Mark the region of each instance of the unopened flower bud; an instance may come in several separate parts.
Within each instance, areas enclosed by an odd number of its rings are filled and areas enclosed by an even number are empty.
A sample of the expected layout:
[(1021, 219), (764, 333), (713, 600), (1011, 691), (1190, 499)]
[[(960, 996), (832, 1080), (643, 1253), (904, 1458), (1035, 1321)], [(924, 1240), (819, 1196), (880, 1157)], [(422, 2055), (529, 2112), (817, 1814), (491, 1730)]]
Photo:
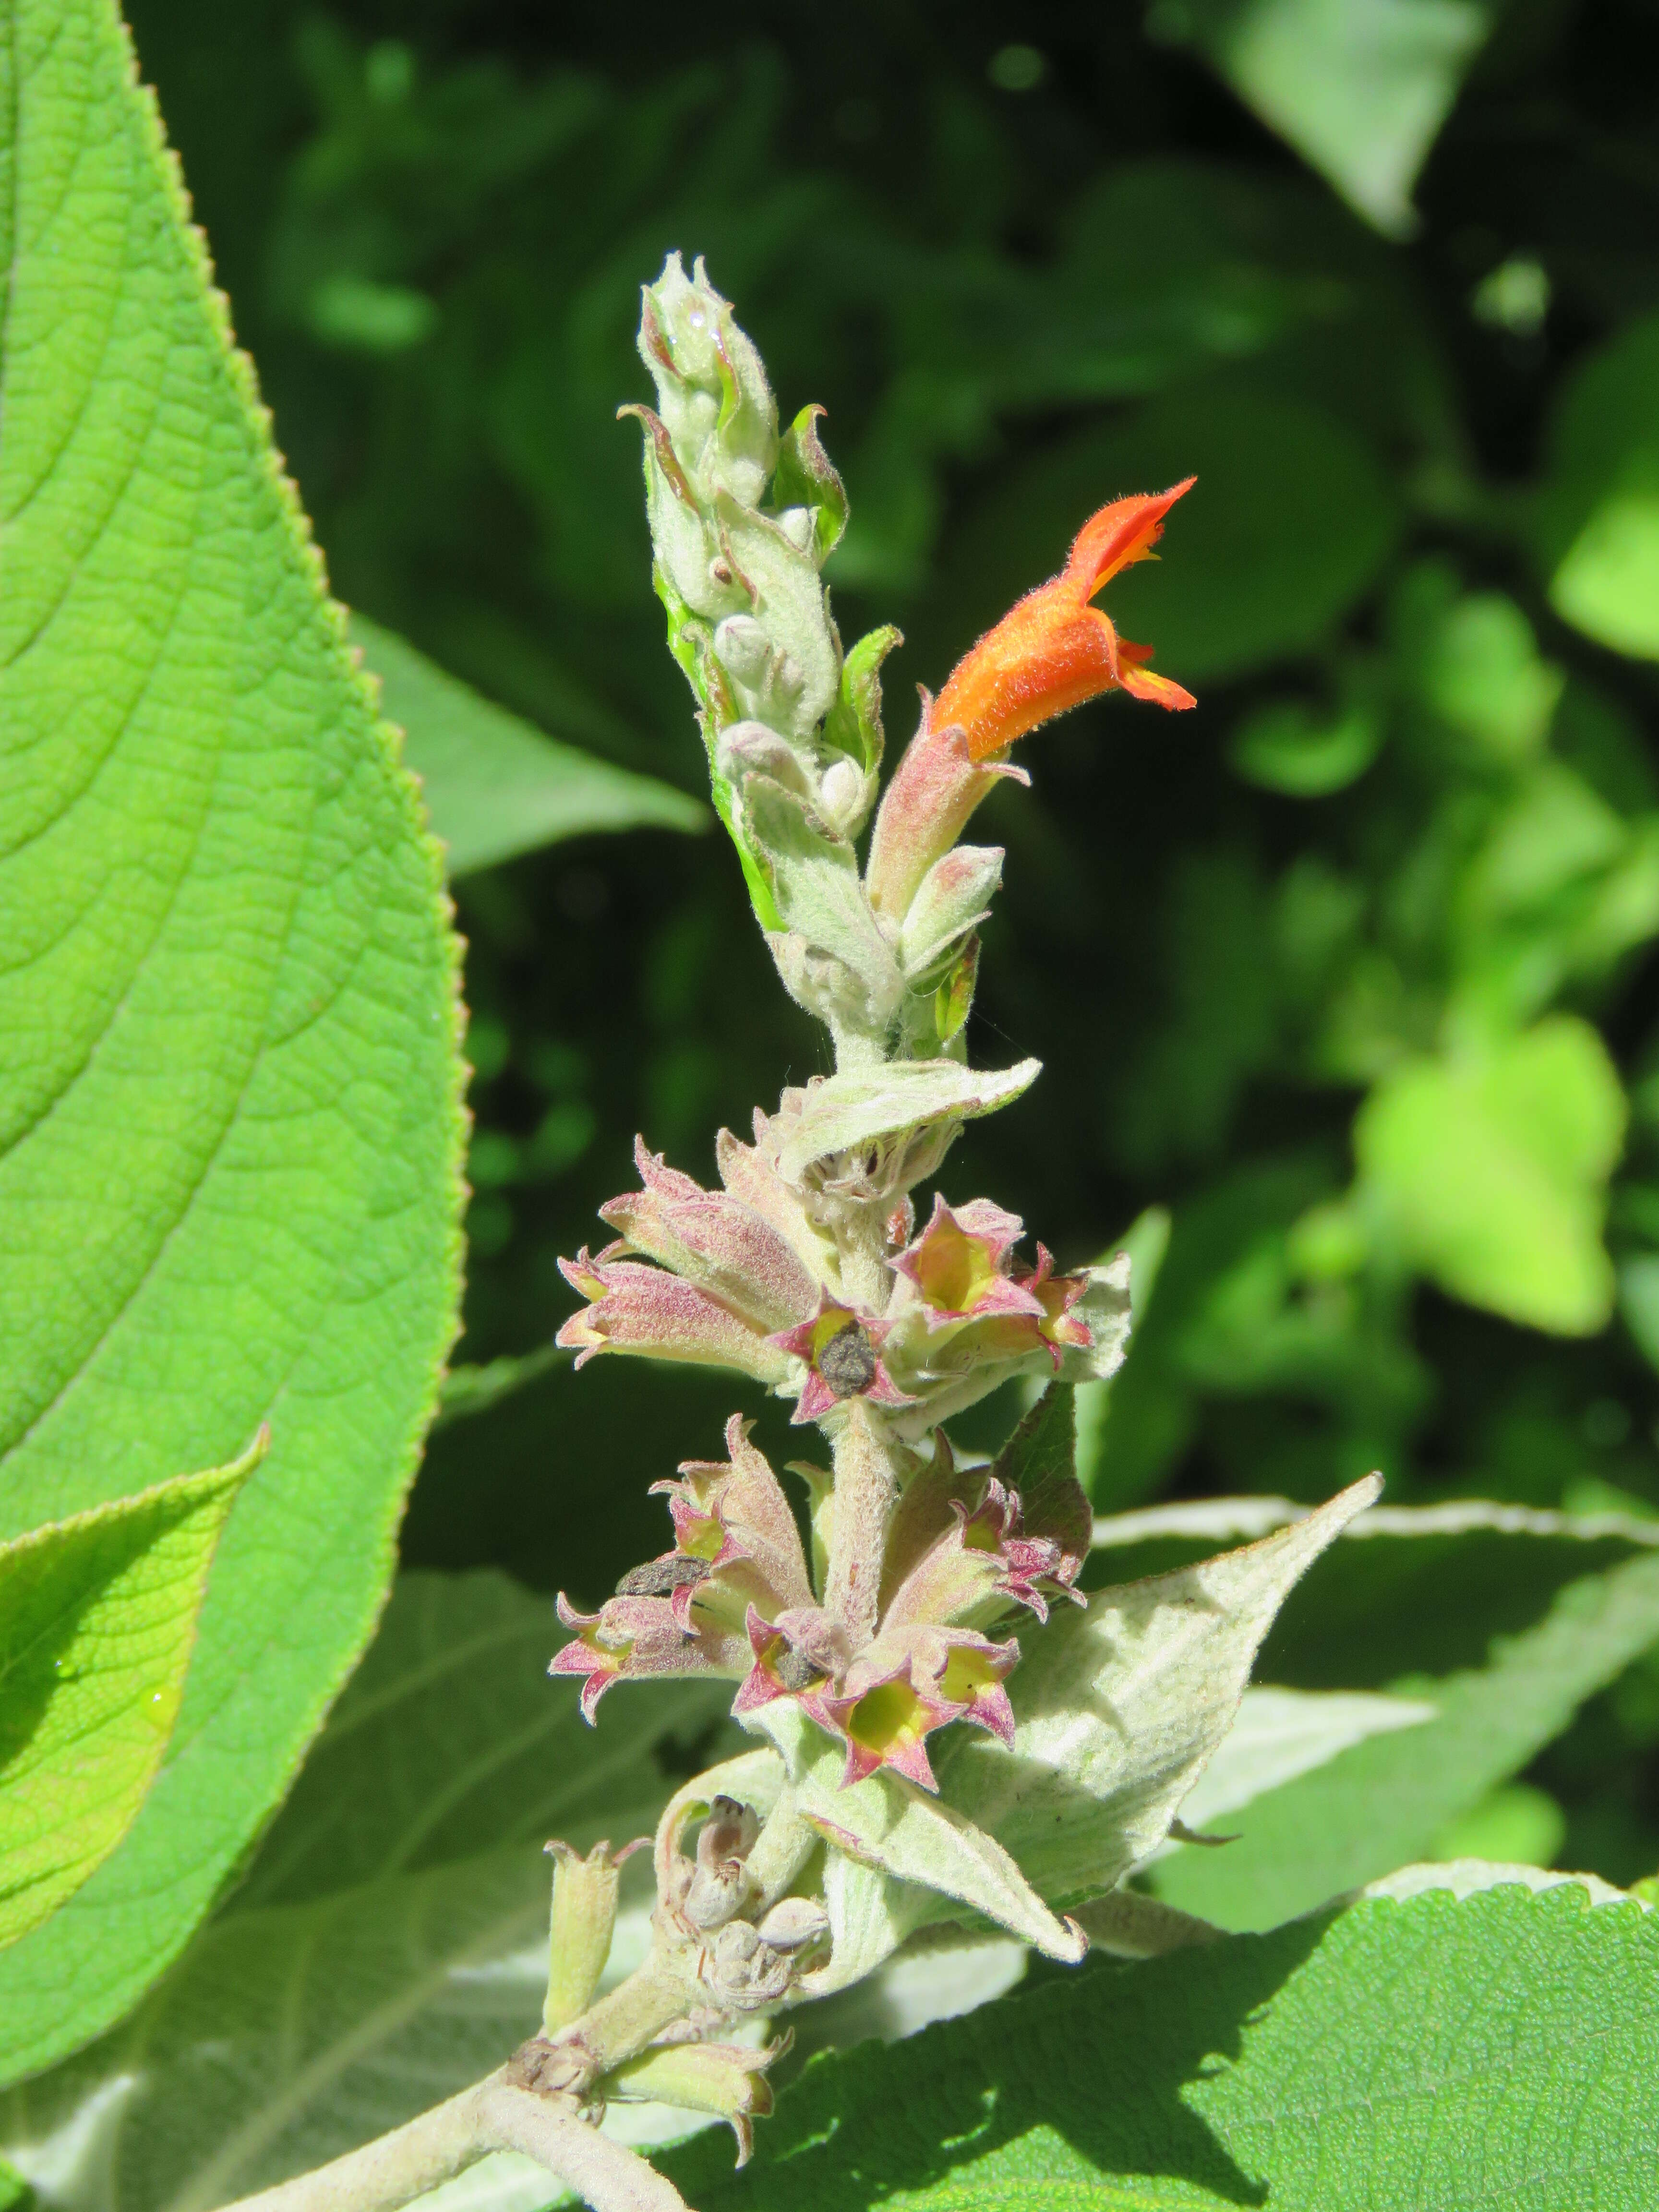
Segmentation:
[(777, 410), (759, 354), (733, 319), (731, 306), (710, 284), (701, 257), (688, 280), (679, 254), (672, 253), (657, 283), (644, 290), (639, 351), (657, 386), (659, 408), (682, 465), (705, 499), (720, 489), (746, 505), (759, 501), (777, 460)]
[(862, 772), (851, 759), (844, 757), (830, 763), (822, 777), (817, 795), (817, 809), (830, 827), (842, 836), (852, 836), (867, 808), (872, 780)]
[(715, 748), (716, 769), (741, 793), (746, 779), (754, 774), (768, 776), (796, 796), (811, 803), (814, 796), (811, 768), (802, 750), (761, 721), (746, 720), (729, 725), (720, 733)]
[(791, 1896), (778, 1902), (758, 1923), (757, 1931), (762, 1942), (774, 1949), (791, 1955), (822, 1939), (829, 1932), (830, 1923), (825, 1908), (815, 1899)]
[(551, 2038), (587, 2010), (598, 1989), (609, 1954), (615, 1925), (621, 1865), (646, 1839), (638, 1839), (614, 1855), (607, 1840), (599, 1843), (583, 1857), (562, 1841), (550, 1841), (545, 1848), (555, 1862), (550, 1922), (548, 1986), (543, 2010), (544, 2032)]
[(984, 918), (1000, 883), (1004, 848), (957, 846), (936, 862), (924, 879), (902, 921), (900, 935), (901, 960), (908, 975), (921, 975)]

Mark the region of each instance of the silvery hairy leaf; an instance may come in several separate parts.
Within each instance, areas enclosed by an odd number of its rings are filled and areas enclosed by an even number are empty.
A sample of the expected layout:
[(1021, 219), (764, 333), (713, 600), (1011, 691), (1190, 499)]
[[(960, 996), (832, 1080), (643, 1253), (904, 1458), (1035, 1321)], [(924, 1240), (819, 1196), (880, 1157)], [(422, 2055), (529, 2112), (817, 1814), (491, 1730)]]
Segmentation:
[(1000, 1838), (1046, 1899), (1063, 1905), (1103, 1894), (1162, 1843), (1188, 1795), (1236, 1719), (1254, 1656), (1291, 1588), (1347, 1522), (1376, 1498), (1382, 1481), (1373, 1475), (1344, 1491), (1314, 1514), (1261, 1541), (1172, 1573), (1091, 1595), (1086, 1611), (1069, 1611), (1026, 1641), (1026, 1656), (1008, 1683), (1018, 1724), (1012, 1752), (958, 1729), (935, 1761), (944, 1796)]
[(990, 1113), (1019, 1097), (1041, 1073), (1041, 1062), (1029, 1058), (1006, 1071), (981, 1073), (945, 1060), (897, 1063), (841, 1073), (799, 1094), (800, 1104), (782, 1136), (778, 1165), (786, 1180), (795, 1182), (818, 1159), (917, 1131), (929, 1124), (962, 1121)]

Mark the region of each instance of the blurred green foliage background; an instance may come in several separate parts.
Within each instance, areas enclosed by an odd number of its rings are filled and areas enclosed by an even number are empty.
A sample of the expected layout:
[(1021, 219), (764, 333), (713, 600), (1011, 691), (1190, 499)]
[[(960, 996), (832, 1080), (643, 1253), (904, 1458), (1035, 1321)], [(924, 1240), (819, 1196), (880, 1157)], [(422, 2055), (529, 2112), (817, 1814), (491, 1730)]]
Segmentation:
[[(946, 1166), (947, 1195), (992, 1192), (1074, 1264), (1164, 1208), (1171, 1230), (1134, 1351), (1091, 1445), (1097, 1507), (1243, 1490), (1315, 1498), (1376, 1464), (1397, 1502), (1461, 1495), (1659, 1515), (1659, 45), (1650, 0), (1191, 0), (1148, 8), (897, 4), (555, 10), (507, 0), (131, 0), (136, 37), (340, 597), (557, 738), (697, 793), (703, 758), (651, 589), (635, 433), (613, 410), (646, 389), (632, 347), (639, 289), (672, 247), (700, 253), (762, 348), (787, 411), (820, 400), (854, 518), (829, 572), (844, 635), (896, 619), (908, 641), (887, 667), (890, 744), (908, 734), (911, 702), (1019, 592), (1052, 572), (1093, 506), (1197, 471), (1163, 549), (1108, 604), (1201, 703), (1189, 717), (1102, 701), (1024, 746), (1035, 788), (993, 799), (983, 830), (1010, 850), (970, 1042), (979, 1065), (1038, 1054), (1048, 1073), (1022, 1106), (969, 1132)], [(575, 839), (461, 879), (476, 1111), (465, 1361), (535, 1352), (570, 1306), (554, 1259), (594, 1233), (593, 1207), (629, 1182), (633, 1132), (701, 1176), (715, 1131), (823, 1066), (822, 1042), (778, 990), (725, 841), (659, 830)], [(646, 1483), (714, 1449), (740, 1386), (612, 1360), (574, 1382), (565, 1364), (434, 1437), (404, 1536), (413, 1564), (496, 1565), (588, 1601), (663, 1535)], [(1637, 1877), (1659, 1867), (1659, 1668), (1647, 1661), (1590, 1705), (1468, 1847)]]

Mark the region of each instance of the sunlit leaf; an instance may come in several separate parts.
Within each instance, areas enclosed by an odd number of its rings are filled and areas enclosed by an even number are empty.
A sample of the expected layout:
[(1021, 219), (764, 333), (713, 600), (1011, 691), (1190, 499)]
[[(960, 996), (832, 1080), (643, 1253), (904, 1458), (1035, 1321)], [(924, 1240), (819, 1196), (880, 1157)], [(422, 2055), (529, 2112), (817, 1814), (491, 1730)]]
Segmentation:
[(1386, 234), (1406, 234), (1416, 225), (1410, 194), (1419, 170), (1498, 11), (1494, 0), (1155, 0), (1147, 19), (1153, 33), (1197, 46), (1246, 104), (1329, 179), (1351, 204)]
[(1576, 1018), (1556, 1015), (1512, 1042), (1468, 1058), (1407, 1062), (1374, 1091), (1355, 1124), (1355, 1148), (1366, 1194), (1405, 1255), (1455, 1296), (1522, 1323), (1565, 1334), (1588, 1334), (1603, 1327), (1611, 1312), (1615, 1285), (1601, 1238), (1606, 1182), (1622, 1146), (1626, 1106), (1618, 1078), (1598, 1033)]
[(1578, 368), (1561, 394), (1554, 414), (1539, 520), (1539, 540), (1554, 611), (1596, 641), (1640, 659), (1659, 659), (1659, 315), (1650, 315), (1631, 325)]
[(0, 1955), (0, 2075), (40, 2066), (118, 2016), (177, 1953), (272, 1808), (374, 1620), (391, 1569), (393, 1532), (455, 1321), (460, 1145), (454, 944), (444, 924), (438, 856), (349, 653), (220, 301), (111, 0), (17, 0), (0, 52), (7, 182), (0, 209), (8, 307), (0, 346), (0, 740), (7, 851), (0, 867), (0, 1182), (3, 1535), (33, 1528), (230, 1457), (267, 1417), (274, 1440), (221, 1542), (170, 1754), (125, 1841), (52, 1919)]
[(1659, 2152), (1659, 2107), (1650, 2089), (1659, 2059), (1659, 1922), (1637, 1903), (1570, 1881), (1536, 1893), (1515, 1883), (1462, 1896), (1446, 1887), (1367, 1899), (1338, 1916), (1127, 1966), (1101, 1962), (932, 2030), (906, 2046), (902, 2066), (876, 2047), (822, 2061), (782, 2098), (741, 2173), (712, 2137), (661, 2161), (699, 2212), (859, 2212), (878, 2204), (933, 2212), (1212, 2212), (1263, 2203), (1286, 2212), (1469, 2212), (1475, 2204), (1568, 2212), (1638, 2206)]
[(91, 1875), (126, 1833), (160, 1764), (176, 1720), (212, 1554), (230, 1505), (266, 1448), (264, 1437), (228, 1468), (173, 1480), (0, 1545), (0, 1948), (47, 1919)]

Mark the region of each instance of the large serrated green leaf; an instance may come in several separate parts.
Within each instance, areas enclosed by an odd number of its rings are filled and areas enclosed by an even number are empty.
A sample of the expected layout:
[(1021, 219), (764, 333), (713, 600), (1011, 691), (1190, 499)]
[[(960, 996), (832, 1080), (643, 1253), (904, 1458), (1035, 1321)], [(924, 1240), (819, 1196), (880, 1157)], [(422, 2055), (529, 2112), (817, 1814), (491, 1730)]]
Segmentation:
[(273, 1448), (227, 1524), (168, 1759), (126, 1840), (64, 1909), (0, 1960), (0, 2074), (39, 2068), (117, 2017), (175, 1954), (272, 1807), (374, 1620), (391, 1565), (394, 1527), (455, 1319), (459, 1136), (454, 945), (445, 926), (437, 854), (346, 647), (293, 494), (279, 475), (246, 362), (236, 356), (153, 110), (110, 0), (5, 0), (0, 52), (0, 264), (9, 270), (0, 345), (0, 1535), (61, 1518), (229, 1455), (268, 1418)]
[(1266, 2204), (1284, 2212), (1638, 2212), (1651, 2203), (1659, 2140), (1659, 1922), (1632, 1901), (1594, 1905), (1571, 1882), (1537, 1896), (1518, 1887), (1365, 1901), (1344, 1914), (1127, 1966), (1101, 1965), (931, 2029), (907, 2045), (902, 2067), (875, 2045), (818, 2062), (757, 2132), (754, 2160), (733, 2174), (728, 2150), (711, 2136), (661, 2160), (699, 2212), (856, 2212), (879, 2203), (886, 2212), (1198, 2211)]
[(212, 1554), (231, 1503), (265, 1449), (263, 1433), (250, 1451), (228, 1467), (174, 1480), (0, 1545), (0, 1948), (17, 1941), (55, 1911), (114, 1850), (135, 1818), (175, 1723)]

